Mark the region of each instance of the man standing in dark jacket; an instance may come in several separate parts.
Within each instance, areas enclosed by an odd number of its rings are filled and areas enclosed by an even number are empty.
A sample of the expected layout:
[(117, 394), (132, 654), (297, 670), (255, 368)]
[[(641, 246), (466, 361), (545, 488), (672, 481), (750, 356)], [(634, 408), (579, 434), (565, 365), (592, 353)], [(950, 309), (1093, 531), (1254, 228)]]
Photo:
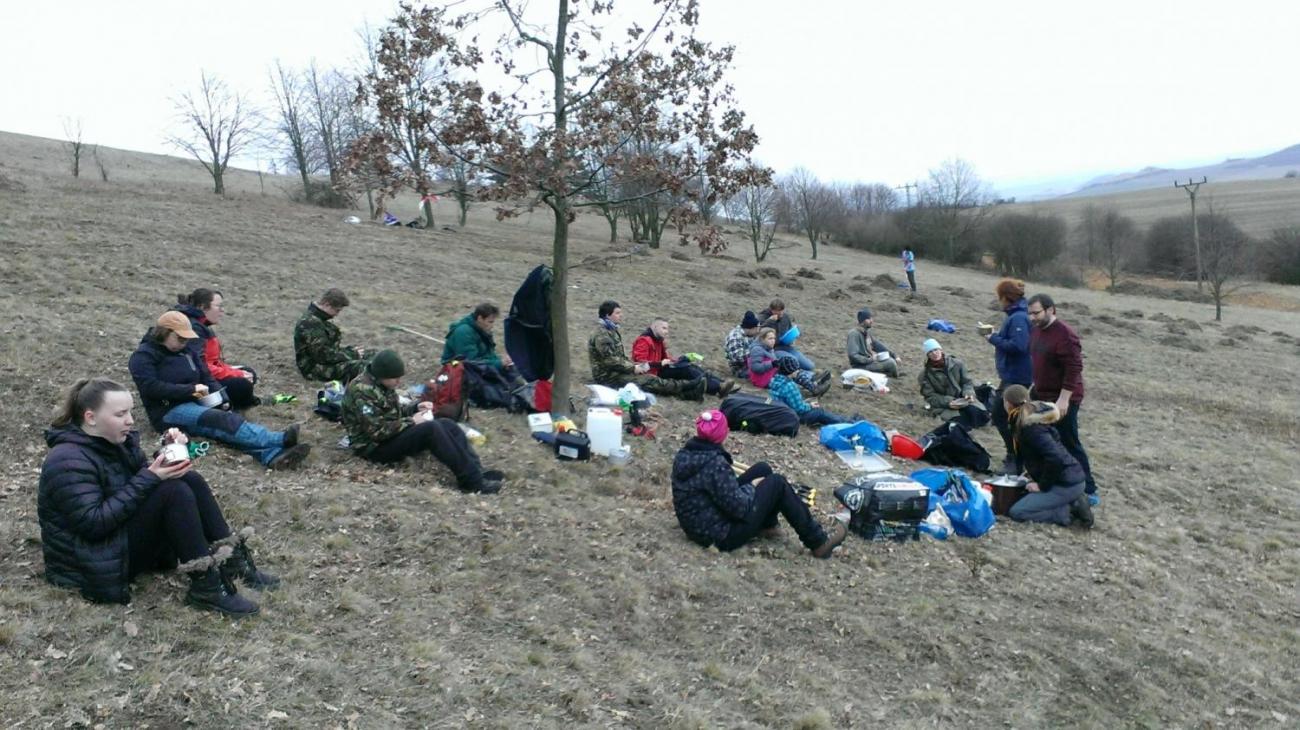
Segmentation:
[(1057, 317), (1053, 298), (1046, 294), (1036, 294), (1028, 300), (1027, 314), (1033, 327), (1030, 338), (1030, 353), (1032, 365), (1033, 384), (1031, 398), (1053, 402), (1062, 416), (1056, 425), (1062, 444), (1078, 462), (1085, 474), (1086, 490), (1091, 502), (1095, 504), (1097, 488), (1091, 471), (1088, 457), (1079, 437), (1079, 413), (1084, 396), (1083, 359), (1081, 342), (1076, 332)]
[(1027, 313), (1027, 306), (1024, 296), (1024, 282), (1016, 279), (1005, 278), (998, 282), (995, 291), (1006, 316), (999, 330), (993, 331), (992, 325), (982, 325), (982, 332), (988, 341), (995, 349), (995, 364), (1000, 380), (999, 385), (993, 397), (991, 419), (1002, 437), (1006, 450), (1002, 471), (1008, 474), (1018, 473), (1012, 442), (1012, 435), (1002, 397), (1007, 387), (1017, 384), (1029, 387), (1033, 381), (1029, 344), (1031, 327)]

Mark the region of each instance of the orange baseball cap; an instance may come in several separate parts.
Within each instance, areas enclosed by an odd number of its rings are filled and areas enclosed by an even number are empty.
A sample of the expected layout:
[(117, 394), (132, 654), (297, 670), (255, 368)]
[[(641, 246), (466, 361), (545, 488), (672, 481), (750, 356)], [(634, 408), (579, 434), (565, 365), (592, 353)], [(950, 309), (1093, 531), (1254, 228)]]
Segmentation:
[(175, 332), (179, 336), (188, 339), (195, 339), (199, 336), (193, 329), (189, 319), (183, 313), (176, 311), (168, 311), (159, 317), (156, 324), (157, 327)]

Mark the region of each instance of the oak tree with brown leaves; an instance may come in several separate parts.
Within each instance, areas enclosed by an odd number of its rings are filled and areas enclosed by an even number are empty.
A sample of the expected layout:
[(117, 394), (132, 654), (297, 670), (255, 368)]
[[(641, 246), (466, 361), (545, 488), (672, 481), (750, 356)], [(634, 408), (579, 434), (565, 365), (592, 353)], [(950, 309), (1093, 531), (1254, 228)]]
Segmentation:
[[(569, 227), (580, 209), (692, 195), (690, 181), (704, 175), (710, 182), (706, 195), (725, 199), (740, 185), (768, 181), (771, 172), (748, 162), (758, 138), (735, 103), (725, 77), (735, 49), (715, 46), (696, 37), (699, 0), (644, 0), (619, 17), (637, 16), (637, 20), (616, 21), (613, 0), (561, 0), (527, 3), (517, 0), (488, 0), (436, 8), (404, 4), (381, 39), (377, 72), (369, 75), (362, 92), (375, 100), (381, 123), (375, 139), (361, 145), (371, 163), (386, 147), (391, 161), (401, 141), (394, 130), (409, 130), (411, 146), (463, 160), (491, 181), (478, 191), (481, 198), (497, 202), (498, 217), (508, 217), (542, 204), (553, 216), (551, 312), (555, 352), (554, 389), (561, 404), (569, 393), (570, 367), (567, 297)], [(413, 182), (420, 185), (423, 175), (399, 159), (388, 176), (390, 192)], [(432, 67), (442, 71), (435, 79), (416, 79), (416, 71)]]

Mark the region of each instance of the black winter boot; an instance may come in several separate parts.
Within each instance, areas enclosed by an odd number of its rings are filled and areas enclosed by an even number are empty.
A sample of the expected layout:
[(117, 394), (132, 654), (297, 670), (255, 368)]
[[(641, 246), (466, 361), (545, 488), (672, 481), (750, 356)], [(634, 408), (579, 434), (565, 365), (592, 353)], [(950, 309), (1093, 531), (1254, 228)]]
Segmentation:
[(232, 553), (229, 547), (223, 547), (211, 556), (206, 556), (183, 564), (177, 569), (189, 575), (191, 583), (185, 599), (187, 604), (200, 609), (213, 611), (235, 617), (240, 617), (257, 614), (260, 610), (257, 604), (239, 595), (233, 583), (224, 578), (217, 564), (229, 558)]

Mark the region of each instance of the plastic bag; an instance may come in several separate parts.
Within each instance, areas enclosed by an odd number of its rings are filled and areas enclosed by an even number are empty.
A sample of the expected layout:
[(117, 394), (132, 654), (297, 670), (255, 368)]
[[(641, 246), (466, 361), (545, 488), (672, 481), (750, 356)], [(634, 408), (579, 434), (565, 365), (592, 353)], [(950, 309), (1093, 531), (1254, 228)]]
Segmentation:
[(845, 424), (833, 424), (822, 427), (819, 433), (819, 439), (821, 444), (834, 451), (853, 451), (855, 446), (862, 445), (865, 449), (876, 452), (883, 452), (887, 450), (888, 444), (883, 431), (873, 423), (863, 420), (855, 423)]
[[(954, 531), (953, 524), (945, 511), (939, 507), (934, 507), (919, 526), (920, 532), (938, 540), (946, 540)], [(931, 501), (937, 501), (933, 496)]]
[(939, 504), (951, 522), (953, 530), (957, 535), (972, 538), (982, 536), (994, 526), (996, 520), (989, 497), (972, 479), (959, 469), (930, 469), (918, 470), (910, 474), (911, 478), (929, 487), (932, 495), (939, 494)]
[(879, 392), (888, 392), (887, 382), (889, 378), (884, 374), (856, 368), (844, 371), (841, 376), (841, 384), (847, 387), (852, 387), (856, 390), (861, 390)]

